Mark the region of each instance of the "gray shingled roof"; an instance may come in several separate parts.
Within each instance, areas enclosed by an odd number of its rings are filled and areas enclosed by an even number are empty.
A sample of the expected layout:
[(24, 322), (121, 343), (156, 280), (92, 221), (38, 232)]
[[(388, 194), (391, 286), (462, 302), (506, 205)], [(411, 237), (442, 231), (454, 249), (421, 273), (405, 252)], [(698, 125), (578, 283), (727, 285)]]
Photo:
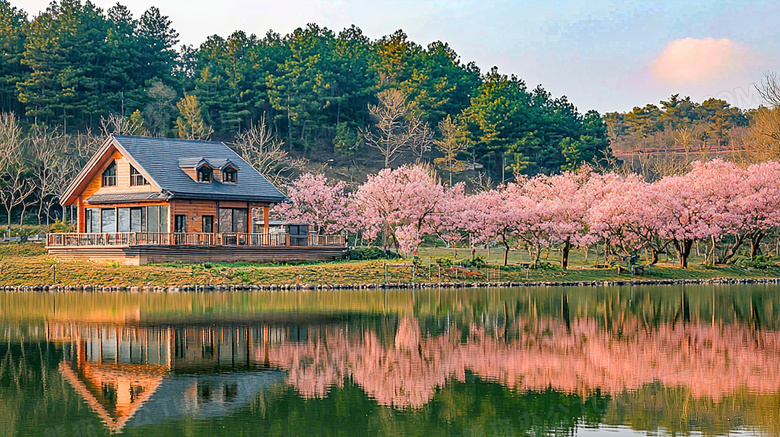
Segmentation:
[[(171, 193), (172, 198), (191, 199), (229, 200), (278, 203), (287, 199), (276, 187), (231, 149), (220, 142), (129, 136), (114, 136), (115, 140), (121, 145), (163, 191)], [(238, 168), (238, 183), (222, 183), (216, 180), (211, 183), (196, 182), (180, 168), (180, 162), (199, 161), (203, 159), (211, 163), (224, 163), (228, 160)]]
[(114, 204), (129, 203), (166, 201), (168, 198), (166, 194), (162, 193), (147, 193), (143, 192), (141, 193), (128, 193), (106, 194), (96, 194), (88, 198), (87, 202), (94, 205), (101, 204)]

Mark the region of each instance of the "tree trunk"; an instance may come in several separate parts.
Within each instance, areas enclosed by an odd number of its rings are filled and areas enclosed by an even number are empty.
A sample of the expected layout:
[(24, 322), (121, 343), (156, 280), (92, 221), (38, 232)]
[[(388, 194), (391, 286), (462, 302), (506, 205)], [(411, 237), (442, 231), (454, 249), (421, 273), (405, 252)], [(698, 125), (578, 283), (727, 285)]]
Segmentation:
[(715, 258), (716, 240), (714, 235), (712, 235), (711, 238), (711, 247), (707, 255), (706, 259), (706, 263), (709, 265), (715, 265)]
[(651, 245), (650, 246), (646, 248), (645, 254), (646, 258), (646, 262), (651, 265), (655, 265), (658, 262), (659, 258), (659, 251), (658, 249)]
[(689, 239), (685, 239), (681, 241), (674, 239), (674, 245), (675, 249), (678, 256), (679, 265), (681, 268), (688, 269), (688, 259), (693, 244), (693, 240)]
[(743, 234), (737, 234), (734, 236), (735, 240), (733, 244), (729, 246), (726, 252), (721, 259), (717, 260), (721, 263), (725, 263), (737, 254), (737, 252), (742, 245), (744, 241), (745, 235)]
[(508, 241), (505, 239), (503, 239), (503, 243), (505, 247), (504, 262), (503, 266), (504, 264), (505, 268), (508, 264), (508, 256), (509, 250), (510, 250)]
[(761, 255), (760, 243), (764, 236), (764, 233), (760, 231), (753, 231), (750, 236), (750, 246), (751, 244), (750, 252), (751, 260), (755, 260), (757, 256)]
[(537, 268), (540, 257), (541, 249), (541, 247), (538, 243), (534, 245), (534, 257), (532, 265), (533, 268)]
[(571, 246), (570, 237), (567, 237), (567, 238), (564, 243), (561, 260), (561, 267), (563, 270), (567, 270), (568, 266), (569, 253), (570, 251)]
[(38, 204), (38, 215), (37, 213), (38, 219), (38, 223), (39, 227), (43, 222), (42, 217), (44, 208), (44, 201), (42, 198)]

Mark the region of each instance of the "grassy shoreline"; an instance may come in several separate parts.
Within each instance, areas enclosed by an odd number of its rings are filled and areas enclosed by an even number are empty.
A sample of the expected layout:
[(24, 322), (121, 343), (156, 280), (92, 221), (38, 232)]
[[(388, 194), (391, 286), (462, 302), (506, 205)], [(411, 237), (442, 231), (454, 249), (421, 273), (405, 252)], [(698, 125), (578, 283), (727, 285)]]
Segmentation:
[[(0, 244), (0, 286), (33, 286), (48, 285), (71, 286), (88, 284), (93, 286), (180, 287), (196, 285), (346, 285), (385, 284), (385, 264), (410, 263), (412, 260), (394, 261), (339, 261), (313, 264), (285, 265), (222, 264), (214, 263), (183, 265), (174, 264), (134, 267), (110, 262), (106, 263), (57, 260), (49, 256), (39, 244)], [(594, 260), (585, 261), (582, 253), (573, 254), (571, 268), (565, 272), (555, 265), (554, 256), (547, 260), (545, 268), (527, 269), (519, 264), (527, 261), (519, 251), (510, 253), (510, 268), (499, 267), (503, 252), (493, 250), (489, 255), (483, 251), (477, 253), (489, 261), (489, 273), (486, 268), (451, 271), (438, 268), (435, 262), (437, 258), (454, 255), (452, 250), (436, 249), (422, 249), (420, 253), (421, 266), (416, 272), (415, 283), (473, 283), (498, 282), (527, 283), (551, 282), (564, 283), (580, 282), (629, 281), (632, 276), (624, 270), (593, 268)], [(780, 278), (780, 266), (770, 263), (762, 268), (741, 267), (736, 265), (704, 266), (694, 258), (692, 265), (687, 269), (680, 269), (674, 264), (660, 263), (651, 267), (649, 273), (635, 276), (635, 280), (649, 281)], [(388, 282), (392, 284), (412, 282), (412, 267), (388, 267)], [(469, 257), (469, 251), (463, 250), (456, 254), (458, 261)]]

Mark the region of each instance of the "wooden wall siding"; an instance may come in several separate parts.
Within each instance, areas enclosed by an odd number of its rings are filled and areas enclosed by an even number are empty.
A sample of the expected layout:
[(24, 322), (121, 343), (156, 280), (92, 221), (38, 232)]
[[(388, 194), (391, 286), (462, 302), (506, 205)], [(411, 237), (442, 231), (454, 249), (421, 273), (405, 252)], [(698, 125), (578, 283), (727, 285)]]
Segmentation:
[(189, 176), (192, 180), (197, 181), (197, 172), (195, 168), (191, 167), (179, 167), (179, 169)]
[[(147, 179), (151, 185), (134, 186), (130, 186), (130, 162), (119, 151), (115, 151), (112, 155), (98, 170), (79, 197), (77, 202), (78, 206), (77, 228), (79, 232), (86, 232), (86, 225), (84, 221), (85, 213), (85, 208), (94, 207), (105, 207), (108, 205), (90, 205), (87, 201), (93, 194), (110, 194), (127, 193), (150, 192), (160, 192), (160, 188)], [(114, 160), (117, 166), (117, 186), (102, 187), (102, 174), (105, 169)], [(160, 203), (139, 203), (126, 206), (160, 205)]]
[[(86, 188), (81, 195), (83, 199), (87, 199), (94, 194), (108, 194), (127, 193), (150, 192), (160, 192), (160, 188), (155, 185), (147, 178), (150, 185), (130, 186), (130, 161), (123, 156), (119, 151), (115, 151), (110, 159), (101, 166)], [(117, 185), (105, 187), (102, 186), (102, 174), (105, 169), (114, 160), (117, 166)]]
[(129, 265), (145, 265), (151, 263), (181, 262), (186, 263), (219, 262), (254, 262), (258, 263), (298, 261), (325, 261), (337, 259), (343, 256), (345, 249), (336, 247), (310, 247), (306, 248), (288, 247), (266, 247), (262, 248), (252, 247), (187, 247), (153, 246), (133, 246), (129, 247), (90, 247), (68, 248), (50, 248), (48, 253), (56, 258), (99, 262), (114, 261)]
[[(210, 215), (214, 217), (214, 225), (216, 230), (217, 212), (216, 201), (200, 200), (189, 200), (173, 199), (170, 203), (170, 209), (171, 227), (174, 223), (173, 219), (177, 215), (187, 215), (187, 233), (198, 233), (203, 232), (202, 223), (202, 216)], [(192, 217), (196, 217), (195, 221)]]
[(234, 201), (220, 201), (220, 208), (240, 208), (244, 209), (251, 208), (252, 203), (250, 202)]

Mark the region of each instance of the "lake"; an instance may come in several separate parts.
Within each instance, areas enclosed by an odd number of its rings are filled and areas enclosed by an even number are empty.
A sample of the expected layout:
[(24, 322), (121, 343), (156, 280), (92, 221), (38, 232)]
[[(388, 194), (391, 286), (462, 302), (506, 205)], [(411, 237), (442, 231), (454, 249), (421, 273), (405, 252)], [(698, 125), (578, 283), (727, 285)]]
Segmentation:
[(724, 435), (729, 434), (780, 435), (780, 285), (394, 290), (215, 293), (0, 293), (0, 436), (105, 436), (366, 435), (422, 436), (445, 435)]

